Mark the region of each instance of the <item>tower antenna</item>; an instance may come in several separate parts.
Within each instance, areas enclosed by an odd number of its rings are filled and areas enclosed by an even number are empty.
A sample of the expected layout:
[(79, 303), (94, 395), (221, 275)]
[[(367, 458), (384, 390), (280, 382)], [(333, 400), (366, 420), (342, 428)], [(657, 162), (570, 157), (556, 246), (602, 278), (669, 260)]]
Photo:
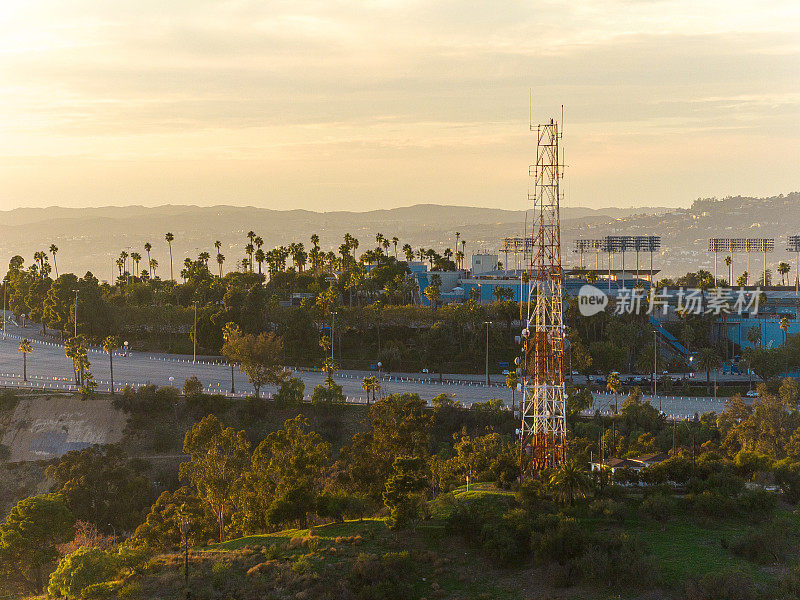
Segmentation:
[(559, 153), (559, 124), (553, 118), (548, 123), (537, 125), (537, 149), (536, 164), (529, 168), (529, 174), (534, 180), (533, 192), (529, 194), (529, 202), (533, 203), (532, 241), (534, 248), (531, 261), (532, 282), (536, 287), (536, 294), (528, 296), (528, 319), (521, 337), (523, 344), (523, 396), (521, 405), (520, 452), (521, 479), (564, 463), (566, 459), (566, 401), (563, 360), (565, 348), (562, 297), (563, 274), (561, 256), (560, 207), (562, 196), (560, 181), (563, 176), (563, 165)]

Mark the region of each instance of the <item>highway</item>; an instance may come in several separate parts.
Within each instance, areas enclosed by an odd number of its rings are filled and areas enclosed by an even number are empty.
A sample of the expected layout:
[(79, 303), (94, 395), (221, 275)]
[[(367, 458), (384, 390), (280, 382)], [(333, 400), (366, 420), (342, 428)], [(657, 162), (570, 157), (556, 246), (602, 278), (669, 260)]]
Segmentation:
[[(75, 390), (72, 362), (65, 355), (63, 346), (42, 335), (38, 326), (19, 327), (10, 320), (6, 322), (5, 339), (0, 334), (0, 386), (37, 388), (44, 390)], [(231, 395), (231, 369), (227, 364), (213, 358), (199, 358), (194, 364), (191, 357), (151, 353), (131, 352), (125, 357), (120, 350), (114, 358), (114, 386), (118, 391), (127, 386), (136, 388), (149, 384), (182, 388), (184, 381), (194, 375), (200, 380), (207, 392)], [(452, 394), (456, 400), (467, 406), (493, 398), (501, 399), (510, 408), (512, 399), (511, 390), (504, 385), (505, 376), (495, 375), (487, 388), (483, 375), (446, 375), (443, 383), (433, 374), (385, 374), (381, 375), (382, 394), (401, 393), (417, 393), (426, 401), (442, 393)], [(722, 411), (725, 399), (689, 397), (660, 397), (652, 403), (671, 417), (685, 418), (697, 412)], [(349, 402), (364, 403), (367, 397), (361, 387), (361, 380), (368, 375), (378, 375), (373, 371), (339, 371), (335, 376)], [(109, 392), (109, 356), (97, 348), (90, 348), (89, 353), (92, 374), (98, 382), (98, 392)], [(304, 381), (307, 399), (315, 386), (323, 383), (324, 375), (317, 370), (292, 371), (292, 375)], [(23, 358), (18, 348), (21, 337), (29, 337), (34, 351), (28, 357), (28, 382), (23, 382)], [(251, 396), (253, 389), (244, 375), (234, 369), (235, 397)], [(594, 409), (608, 414), (613, 404), (613, 395), (595, 393)], [(266, 397), (276, 391), (274, 386), (267, 386), (261, 391)], [(622, 393), (619, 400), (620, 407), (625, 397)]]

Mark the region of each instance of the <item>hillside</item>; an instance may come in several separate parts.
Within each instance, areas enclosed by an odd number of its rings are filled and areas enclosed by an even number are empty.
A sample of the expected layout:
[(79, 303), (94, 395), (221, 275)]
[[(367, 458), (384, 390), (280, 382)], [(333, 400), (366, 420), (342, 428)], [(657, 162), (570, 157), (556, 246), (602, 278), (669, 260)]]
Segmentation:
[[(376, 233), (399, 238), (401, 244), (442, 250), (454, 247), (456, 230), (467, 243), (467, 255), (480, 250), (498, 251), (501, 237), (524, 234), (526, 223), (525, 211), (434, 205), (421, 205), (365, 212), (288, 210), (272, 210), (249, 207), (218, 206), (210, 207), (164, 205), (152, 208), (136, 206), (77, 209), (58, 208), (22, 209), (0, 212), (0, 225), (5, 233), (0, 243), (0, 264), (5, 265), (13, 254), (21, 254), (29, 261), (34, 252), (57, 244), (59, 272), (85, 273), (89, 269), (102, 280), (116, 276), (114, 261), (121, 250), (142, 252), (145, 241), (153, 244), (152, 257), (159, 261), (159, 275), (168, 274), (169, 255), (164, 232), (174, 232), (173, 253), (175, 265), (181, 264), (184, 256), (195, 256), (204, 250), (214, 254), (213, 241), (221, 240), (226, 270), (231, 270), (243, 255), (249, 229), (262, 236), (266, 248), (302, 241), (308, 246), (310, 234), (318, 233), (322, 249), (336, 251), (344, 234), (349, 232), (362, 242), (359, 250), (371, 248)], [(785, 236), (800, 233), (800, 193), (767, 198), (738, 197), (698, 200), (689, 209), (669, 209), (661, 207), (617, 208), (564, 207), (562, 211), (562, 236), (565, 262), (572, 265), (578, 260), (571, 249), (577, 237), (592, 238), (613, 234), (646, 235), (661, 234), (664, 249), (654, 262), (668, 277), (711, 266), (712, 261), (706, 250), (708, 237), (776, 237), (776, 253), (769, 258), (770, 265), (786, 259)], [(629, 256), (627, 265), (634, 265), (634, 256)], [(642, 257), (642, 264), (649, 264), (649, 257)]]
[[(234, 269), (236, 261), (243, 257), (247, 231), (252, 230), (262, 237), (267, 248), (302, 240), (308, 248), (311, 234), (318, 233), (323, 250), (337, 250), (344, 234), (349, 232), (360, 240), (364, 249), (371, 247), (378, 232), (418, 247), (443, 249), (455, 246), (455, 232), (460, 231), (467, 242), (467, 255), (482, 249), (496, 249), (501, 237), (522, 234), (525, 227), (525, 212), (484, 208), (423, 205), (363, 212), (287, 210), (283, 211), (231, 206), (204, 207), (167, 205), (151, 208), (136, 206), (83, 209), (50, 208), (46, 209), (19, 209), (0, 213), (0, 227), (5, 232), (0, 244), (0, 264), (5, 265), (13, 254), (22, 254), (28, 262), (35, 251), (48, 248), (53, 242), (60, 249), (57, 258), (60, 272), (84, 273), (89, 269), (101, 279), (110, 279), (116, 269), (114, 261), (122, 250), (144, 252), (142, 246), (147, 240), (153, 244), (152, 257), (158, 259), (160, 276), (168, 275), (169, 256), (164, 234), (169, 230), (175, 235), (173, 254), (176, 267), (187, 256), (195, 256), (203, 250), (215, 254), (214, 240), (222, 241), (221, 251), (227, 258), (225, 270)], [(611, 208), (601, 209), (570, 207), (563, 210), (564, 221), (601, 223), (638, 213), (656, 214), (666, 212), (664, 208), (619, 209)]]

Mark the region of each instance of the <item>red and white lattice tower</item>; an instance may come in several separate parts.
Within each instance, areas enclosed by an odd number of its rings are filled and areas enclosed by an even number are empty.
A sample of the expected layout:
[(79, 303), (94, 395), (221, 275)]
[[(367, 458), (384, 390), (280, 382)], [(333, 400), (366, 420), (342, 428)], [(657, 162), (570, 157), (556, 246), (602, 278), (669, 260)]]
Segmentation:
[(523, 335), (524, 353), (521, 412), (520, 449), (522, 479), (541, 471), (562, 464), (566, 458), (566, 401), (563, 366), (564, 344), (564, 329), (562, 307), (562, 269), (559, 207), (561, 199), (560, 181), (563, 177), (563, 165), (560, 161), (558, 123), (551, 119), (549, 123), (530, 128), (537, 133), (537, 161), (528, 171), (534, 180), (533, 193), (528, 195), (534, 207), (533, 252), (530, 265), (532, 289), (528, 299), (528, 319)]

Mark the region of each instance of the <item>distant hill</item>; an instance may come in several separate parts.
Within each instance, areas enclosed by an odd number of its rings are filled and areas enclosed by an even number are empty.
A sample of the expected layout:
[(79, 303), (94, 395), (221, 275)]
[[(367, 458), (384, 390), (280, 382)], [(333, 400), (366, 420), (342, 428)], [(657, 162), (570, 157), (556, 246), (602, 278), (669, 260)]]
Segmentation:
[[(3, 269), (12, 255), (21, 253), (29, 264), (34, 251), (45, 250), (53, 243), (59, 247), (58, 262), (59, 272), (94, 272), (102, 281), (114, 277), (114, 261), (122, 250), (144, 253), (143, 246), (148, 240), (153, 246), (152, 256), (159, 261), (159, 275), (168, 274), (169, 262), (165, 231), (174, 233), (173, 253), (176, 267), (185, 258), (206, 250), (214, 255), (213, 241), (220, 240), (228, 271), (243, 255), (249, 229), (262, 237), (267, 248), (300, 240), (308, 246), (311, 233), (318, 233), (323, 249), (336, 249), (347, 231), (360, 240), (362, 249), (372, 247), (376, 232), (418, 247), (446, 248), (455, 246), (455, 232), (460, 231), (468, 256), (479, 250), (497, 251), (501, 237), (524, 234), (526, 223), (525, 211), (429, 204), (364, 212), (288, 210), (273, 210), (250, 207), (217, 206), (211, 207), (168, 205), (153, 207), (134, 206), (75, 209), (66, 208), (20, 209), (0, 212), (0, 259)], [(576, 261), (571, 248), (576, 237), (601, 237), (609, 233), (662, 234), (666, 252), (655, 260), (669, 275), (688, 270), (705, 256), (708, 235), (743, 236), (753, 234), (782, 236), (800, 231), (800, 196), (796, 193), (772, 198), (729, 198), (722, 200), (697, 200), (691, 209), (671, 209), (663, 207), (619, 208), (565, 207), (562, 211), (564, 259), (568, 265)], [(784, 239), (775, 245), (780, 249), (786, 244)]]

